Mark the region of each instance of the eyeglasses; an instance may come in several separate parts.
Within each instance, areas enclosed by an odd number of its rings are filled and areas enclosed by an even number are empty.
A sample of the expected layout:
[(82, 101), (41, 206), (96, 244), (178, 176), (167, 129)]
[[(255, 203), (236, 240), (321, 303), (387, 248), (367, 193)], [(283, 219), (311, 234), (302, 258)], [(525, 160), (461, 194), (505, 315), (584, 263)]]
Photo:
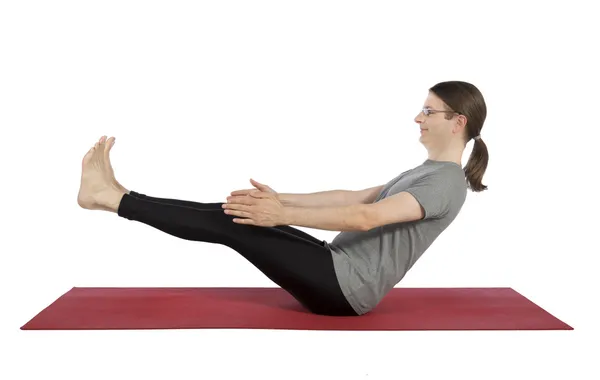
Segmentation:
[(437, 113), (451, 113), (455, 114), (462, 115), (462, 113), (453, 111), (439, 110), (435, 110), (430, 108), (426, 108), (426, 107), (422, 109), (423, 114), (427, 116)]

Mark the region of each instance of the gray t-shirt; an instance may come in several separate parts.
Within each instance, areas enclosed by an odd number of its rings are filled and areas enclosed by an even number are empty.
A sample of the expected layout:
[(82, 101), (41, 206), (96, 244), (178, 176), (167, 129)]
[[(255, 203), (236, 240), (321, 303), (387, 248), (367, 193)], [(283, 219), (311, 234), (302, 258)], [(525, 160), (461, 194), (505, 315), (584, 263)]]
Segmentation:
[(403, 191), (411, 193), (424, 209), (425, 217), (418, 221), (391, 224), (374, 228), (368, 231), (342, 231), (329, 243), (325, 241), (325, 245), (331, 251), (335, 269), (341, 288), (349, 303), (359, 315), (365, 314), (374, 308), (389, 291), (398, 283), (432, 243), (450, 224), (458, 214), (465, 201), (467, 193), (467, 184), (464, 171), (459, 164), (449, 161), (438, 161), (427, 159), (421, 165), (400, 174), (386, 184), (373, 203)]

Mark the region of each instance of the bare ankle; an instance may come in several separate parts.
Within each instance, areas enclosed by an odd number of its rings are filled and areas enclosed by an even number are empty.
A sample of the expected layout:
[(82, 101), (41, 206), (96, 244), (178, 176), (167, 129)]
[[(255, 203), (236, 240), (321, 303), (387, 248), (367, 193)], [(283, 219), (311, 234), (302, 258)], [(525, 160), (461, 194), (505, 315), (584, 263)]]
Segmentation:
[(129, 191), (125, 189), (125, 190), (120, 189), (116, 189), (110, 193), (111, 194), (106, 197), (106, 202), (104, 206), (108, 208), (111, 211), (116, 213), (117, 212), (122, 199), (124, 195), (129, 193)]

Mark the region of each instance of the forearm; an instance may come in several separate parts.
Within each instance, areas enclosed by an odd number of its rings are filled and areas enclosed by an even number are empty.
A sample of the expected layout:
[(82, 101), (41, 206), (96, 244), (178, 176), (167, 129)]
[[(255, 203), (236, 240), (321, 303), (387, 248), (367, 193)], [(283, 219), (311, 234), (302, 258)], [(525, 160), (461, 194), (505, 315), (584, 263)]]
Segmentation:
[(327, 207), (284, 207), (284, 212), (283, 223), (287, 225), (294, 225), (325, 230), (342, 231), (365, 231), (367, 228), (367, 214), (366, 209), (367, 205), (361, 204), (352, 204), (350, 205)]
[(331, 191), (326, 191), (303, 194), (281, 193), (279, 195), (280, 202), (285, 206), (296, 207), (331, 207), (346, 206), (354, 203), (354, 200), (352, 196), (354, 192), (349, 190), (329, 190)]

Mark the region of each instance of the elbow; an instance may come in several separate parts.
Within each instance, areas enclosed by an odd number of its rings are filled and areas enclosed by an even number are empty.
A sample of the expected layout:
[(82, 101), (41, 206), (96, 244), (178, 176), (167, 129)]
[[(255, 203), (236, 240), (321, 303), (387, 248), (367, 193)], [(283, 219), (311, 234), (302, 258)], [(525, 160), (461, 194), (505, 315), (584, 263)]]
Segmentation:
[(364, 226), (360, 229), (360, 232), (365, 232), (369, 231), (375, 227), (367, 226), (368, 225)]

